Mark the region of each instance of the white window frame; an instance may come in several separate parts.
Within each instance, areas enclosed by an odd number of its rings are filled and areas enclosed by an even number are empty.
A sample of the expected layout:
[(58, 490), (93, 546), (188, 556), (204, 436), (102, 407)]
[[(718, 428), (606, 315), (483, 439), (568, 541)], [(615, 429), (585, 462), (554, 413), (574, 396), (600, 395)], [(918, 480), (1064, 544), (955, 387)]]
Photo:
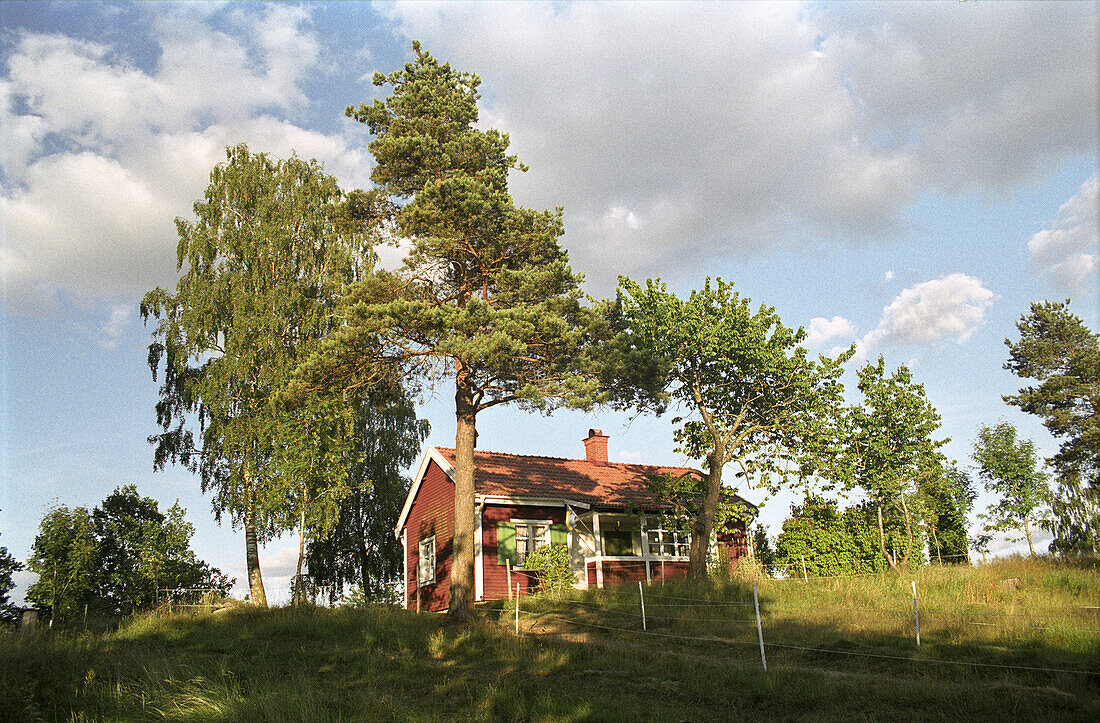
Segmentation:
[[(648, 542), (649, 556), (656, 558), (674, 558), (690, 556), (690, 532), (682, 532), (661, 527), (646, 528), (645, 533)], [(673, 550), (671, 554), (665, 552), (669, 548)], [(656, 534), (656, 540), (651, 536)]]
[[(418, 587), (436, 583), (436, 561), (435, 536), (433, 535), (420, 540), (418, 547), (417, 570), (417, 579)], [(430, 565), (426, 564), (430, 561)]]
[[(515, 527), (515, 569), (525, 569), (526, 556), (530, 552), (551, 544), (551, 520), (511, 519)], [(526, 542), (532, 538), (536, 539), (535, 546), (530, 550), (526, 550)], [(540, 537), (536, 537), (535, 533), (536, 527), (545, 527), (544, 534)], [(521, 548), (520, 540), (524, 539), (525, 547)], [(521, 538), (521, 527), (523, 531)]]

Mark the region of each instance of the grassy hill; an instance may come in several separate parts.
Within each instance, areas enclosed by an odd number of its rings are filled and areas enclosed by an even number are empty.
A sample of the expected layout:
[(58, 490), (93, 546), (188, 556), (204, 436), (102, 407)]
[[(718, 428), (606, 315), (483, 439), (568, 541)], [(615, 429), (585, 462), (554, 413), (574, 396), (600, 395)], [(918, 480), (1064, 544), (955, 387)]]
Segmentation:
[[(975, 568), (927, 568), (912, 575), (800, 581), (758, 581), (768, 672), (762, 671), (750, 579), (719, 585), (655, 585), (646, 589), (646, 630), (642, 632), (640, 602), (636, 587), (578, 594), (563, 600), (528, 598), (521, 600), (521, 634), (514, 635), (514, 608), (506, 602), (485, 605), (477, 624), (453, 627), (444, 617), (385, 608), (350, 610), (236, 609), (216, 614), (141, 616), (99, 633), (53, 631), (25, 637), (5, 636), (0, 643), (0, 717), (16, 720), (540, 720), (722, 720), (748, 716), (793, 719), (923, 719), (1100, 720), (1100, 676), (1080, 673), (1100, 670), (1100, 573), (1093, 567), (1016, 560)], [(921, 647), (916, 646), (912, 588), (916, 580), (921, 621)]]

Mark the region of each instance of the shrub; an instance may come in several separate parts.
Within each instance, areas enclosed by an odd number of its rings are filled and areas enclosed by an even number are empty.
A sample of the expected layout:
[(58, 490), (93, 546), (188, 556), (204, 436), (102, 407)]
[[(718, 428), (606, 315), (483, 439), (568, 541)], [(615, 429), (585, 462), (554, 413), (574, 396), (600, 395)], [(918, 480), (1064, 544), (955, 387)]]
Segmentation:
[(539, 589), (544, 592), (551, 593), (559, 596), (566, 590), (574, 586), (574, 575), (570, 566), (570, 559), (568, 550), (565, 545), (556, 544), (539, 548), (527, 555), (524, 565), (527, 569), (535, 572), (539, 581)]

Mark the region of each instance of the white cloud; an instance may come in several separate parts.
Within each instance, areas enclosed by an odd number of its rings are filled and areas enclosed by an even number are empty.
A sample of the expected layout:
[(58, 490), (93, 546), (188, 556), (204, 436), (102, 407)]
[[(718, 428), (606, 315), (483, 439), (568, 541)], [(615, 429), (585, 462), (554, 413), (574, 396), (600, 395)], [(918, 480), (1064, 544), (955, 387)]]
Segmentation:
[(320, 45), (310, 30), (307, 10), (284, 5), (222, 13), (216, 27), (207, 11), (185, 5), (148, 7), (149, 40), (160, 56), (152, 69), (141, 69), (112, 46), (59, 35), (25, 33), (12, 40), (6, 77), (0, 80), (0, 124), (4, 129), (3, 171), (8, 181), (0, 198), (0, 214), (5, 224), (0, 256), (6, 304), (32, 311), (60, 292), (84, 299), (133, 297), (155, 286), (173, 283), (176, 237), (174, 217), (190, 217), (193, 202), (201, 196), (213, 165), (224, 159), (224, 147), (247, 141), (253, 150), (320, 159), (345, 187), (367, 185), (370, 165), (363, 149), (361, 131), (329, 135), (293, 123), (306, 103), (305, 88), (318, 64)]
[(856, 336), (856, 330), (853, 324), (846, 318), (839, 316), (835, 316), (831, 319), (816, 317), (811, 320), (807, 332), (805, 343), (810, 348), (817, 348), (829, 341), (839, 338), (848, 338)]
[(993, 300), (993, 293), (985, 287), (980, 279), (959, 272), (915, 285), (902, 291), (884, 310), (878, 326), (862, 338), (862, 346), (873, 348), (892, 345), (927, 344), (946, 339), (953, 339), (960, 343), (965, 342), (984, 318), (985, 310)]
[(1096, 280), (1098, 263), (1098, 247), (1100, 243), (1100, 224), (1098, 220), (1098, 177), (1096, 173), (1085, 182), (1075, 195), (1062, 204), (1050, 227), (1035, 234), (1028, 243), (1031, 263), (1043, 274), (1049, 277), (1061, 288), (1070, 293), (1075, 293), (1084, 289), (1089, 279)]
[(895, 272), (892, 270), (887, 270), (883, 276), (883, 281), (886, 282), (892, 281), (895, 277)]
[(620, 450), (616, 456), (618, 462), (637, 464), (643, 462), (643, 455), (639, 452), (624, 450)]
[(383, 6), (409, 38), (417, 38), (456, 67), (476, 69), (484, 80), (484, 119), (511, 133), (515, 150), (533, 169), (514, 178), (513, 189), (520, 202), (540, 207), (565, 206), (568, 248), (576, 265), (587, 270), (597, 292), (611, 288), (616, 275), (691, 275), (722, 259), (738, 257), (784, 243), (826, 243), (836, 239), (880, 240), (902, 229), (905, 206), (929, 191), (1004, 193), (1080, 155), (1095, 152), (1096, 54), (1093, 5), (868, 5), (547, 3), (433, 5), (399, 2)]
[(116, 305), (112, 309), (108, 319), (105, 325), (101, 329), (103, 336), (98, 342), (101, 347), (105, 349), (111, 349), (115, 347), (120, 336), (123, 330), (129, 323), (133, 316), (133, 305)]

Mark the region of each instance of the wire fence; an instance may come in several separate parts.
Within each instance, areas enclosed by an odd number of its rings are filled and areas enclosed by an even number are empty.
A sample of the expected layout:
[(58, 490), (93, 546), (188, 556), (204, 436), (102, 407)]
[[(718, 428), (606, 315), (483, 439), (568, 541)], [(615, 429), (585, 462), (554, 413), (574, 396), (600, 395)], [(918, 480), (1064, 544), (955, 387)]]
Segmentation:
[[(908, 663), (1093, 676), (1100, 677), (1100, 665), (1082, 669), (1079, 664), (1057, 661), (1043, 666), (921, 655), (923, 634), (926, 651), (928, 643), (938, 643), (938, 651), (957, 649), (966, 654), (968, 649), (996, 649), (998, 656), (1012, 653), (1002, 645), (1006, 637), (1053, 633), (1060, 639), (1071, 635), (1088, 650), (1100, 650), (1100, 606), (1083, 605), (1036, 609), (1023, 613), (980, 608), (966, 611), (936, 609), (936, 604), (922, 604), (914, 581), (911, 607), (873, 606), (864, 604), (808, 606), (765, 600), (720, 600), (663, 593), (660, 587), (617, 588), (597, 592), (604, 600), (554, 599), (540, 596), (516, 597), (505, 610), (514, 604), (516, 632), (521, 618), (527, 622), (530, 633), (557, 634), (547, 623), (602, 630), (628, 635), (735, 646), (759, 646), (762, 666), (767, 670), (765, 648), (845, 657), (902, 661)], [(838, 649), (827, 641), (848, 635), (854, 630), (871, 635), (876, 646), (911, 647), (906, 641), (916, 642), (913, 656), (863, 650)], [(960, 646), (958, 630), (962, 626), (1000, 629), (1001, 638), (994, 640), (970, 640)], [(821, 645), (810, 645), (789, 636), (801, 634), (824, 641)]]

